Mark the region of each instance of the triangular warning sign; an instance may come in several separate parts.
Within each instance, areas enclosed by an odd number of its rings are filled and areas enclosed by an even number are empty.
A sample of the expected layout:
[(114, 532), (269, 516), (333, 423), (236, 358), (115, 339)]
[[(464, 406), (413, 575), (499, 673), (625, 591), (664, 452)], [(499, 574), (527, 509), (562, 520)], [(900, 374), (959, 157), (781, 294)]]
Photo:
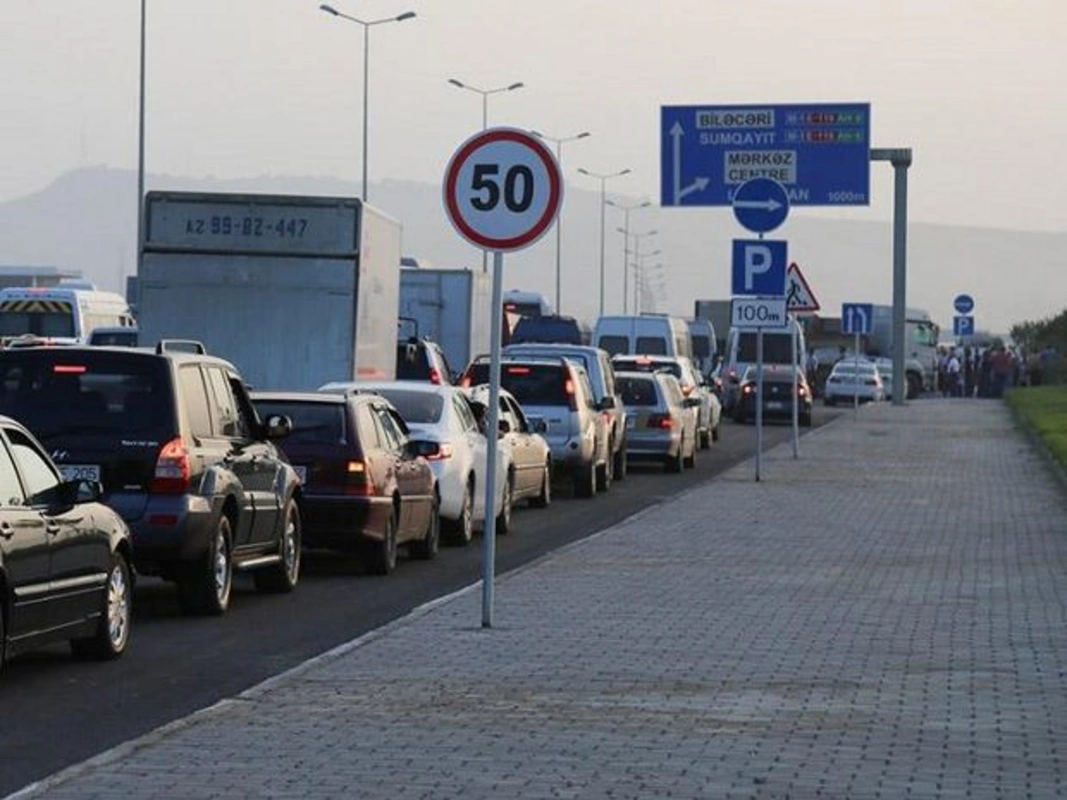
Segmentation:
[(786, 294), (787, 310), (791, 312), (814, 312), (820, 310), (820, 306), (798, 265), (793, 261), (787, 270), (785, 290)]

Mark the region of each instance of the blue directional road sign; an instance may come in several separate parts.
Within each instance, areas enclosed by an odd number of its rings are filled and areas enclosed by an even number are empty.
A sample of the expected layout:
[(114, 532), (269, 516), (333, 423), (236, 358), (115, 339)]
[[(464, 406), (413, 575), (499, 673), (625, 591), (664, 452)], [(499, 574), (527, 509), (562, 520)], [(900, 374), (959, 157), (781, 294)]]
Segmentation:
[(954, 302), (954, 308), (957, 313), (961, 315), (968, 315), (974, 310), (975, 302), (972, 296), (965, 294), (960, 294), (955, 297)]
[(732, 272), (732, 295), (776, 297), (784, 295), (788, 262), (787, 253), (787, 242), (780, 240), (733, 240)]
[(963, 315), (959, 316), (955, 316), (953, 320), (953, 328), (954, 336), (961, 337), (973, 335), (975, 330), (974, 317), (969, 315)]
[(869, 205), (870, 199), (870, 104), (839, 104), (695, 106), (661, 106), (661, 206), (730, 206), (738, 188), (753, 178), (769, 178), (783, 184), (793, 206)]
[(741, 185), (734, 194), (732, 206), (736, 218), (741, 225), (750, 231), (757, 233), (766, 233), (778, 227), (785, 221), (789, 211), (789, 200), (785, 188), (775, 180), (768, 178), (754, 178)]
[(842, 308), (841, 325), (842, 334), (868, 334), (872, 332), (873, 326), (873, 304), (867, 303), (843, 303)]

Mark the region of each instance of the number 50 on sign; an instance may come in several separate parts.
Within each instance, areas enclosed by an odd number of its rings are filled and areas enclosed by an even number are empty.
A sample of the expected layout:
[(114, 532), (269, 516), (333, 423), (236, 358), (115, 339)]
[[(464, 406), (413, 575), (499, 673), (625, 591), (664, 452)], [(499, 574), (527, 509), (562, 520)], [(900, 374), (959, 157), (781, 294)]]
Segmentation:
[(562, 201), (562, 182), (558, 166), (552, 153), (535, 137), (521, 130), (510, 128), (494, 128), (476, 134), (461, 145), (449, 162), (443, 187), (444, 201), (449, 219), (461, 236), (480, 248), (501, 252), (522, 249), (533, 243), (550, 229)]

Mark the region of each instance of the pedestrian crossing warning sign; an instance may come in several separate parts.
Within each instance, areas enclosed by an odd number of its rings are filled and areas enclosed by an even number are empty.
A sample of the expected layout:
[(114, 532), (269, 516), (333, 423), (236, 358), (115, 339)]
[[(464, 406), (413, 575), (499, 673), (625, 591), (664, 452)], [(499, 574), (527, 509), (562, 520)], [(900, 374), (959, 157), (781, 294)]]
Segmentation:
[(813, 312), (820, 310), (820, 306), (798, 265), (794, 262), (789, 265), (786, 276), (786, 285), (785, 289), (787, 310), (794, 313)]

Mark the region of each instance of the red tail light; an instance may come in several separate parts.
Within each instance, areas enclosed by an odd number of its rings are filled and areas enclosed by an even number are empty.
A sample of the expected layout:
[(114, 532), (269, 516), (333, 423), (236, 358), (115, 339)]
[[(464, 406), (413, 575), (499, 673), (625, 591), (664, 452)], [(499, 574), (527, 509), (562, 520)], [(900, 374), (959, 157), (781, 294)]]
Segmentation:
[(363, 461), (347, 461), (345, 477), (344, 494), (352, 496), (375, 496), (375, 487), (372, 479)]
[(802, 386), (798, 386), (797, 389), (798, 396), (802, 397), (806, 396), (807, 392), (807, 390)]
[(184, 494), (188, 491), (191, 477), (191, 465), (187, 446), (182, 437), (176, 437), (163, 445), (157, 458), (154, 475), (150, 487), (151, 492), (161, 494)]
[(450, 458), (453, 454), (453, 446), (449, 443), (439, 443), (433, 451), (423, 455), (429, 461), (443, 460)]
[(577, 411), (577, 406), (576, 391), (573, 379), (568, 378), (565, 383), (564, 389), (568, 399), (569, 407), (571, 411)]
[(670, 430), (673, 426), (673, 418), (668, 414), (653, 414), (649, 416), (646, 427), (653, 428)]
[(683, 395), (687, 397), (691, 395), (695, 388), (693, 385), (686, 385), (681, 387)]
[(748, 395), (746, 394), (751, 394), (756, 390), (751, 384), (747, 384), (742, 387), (742, 393)]
[(440, 370), (436, 368), (431, 368), (429, 372), (429, 379), (431, 384), (440, 385), (442, 384), (442, 378)]
[(461, 379), (460, 384), (462, 388), (469, 388), (472, 384), (471, 378), (469, 374), (465, 374)]

